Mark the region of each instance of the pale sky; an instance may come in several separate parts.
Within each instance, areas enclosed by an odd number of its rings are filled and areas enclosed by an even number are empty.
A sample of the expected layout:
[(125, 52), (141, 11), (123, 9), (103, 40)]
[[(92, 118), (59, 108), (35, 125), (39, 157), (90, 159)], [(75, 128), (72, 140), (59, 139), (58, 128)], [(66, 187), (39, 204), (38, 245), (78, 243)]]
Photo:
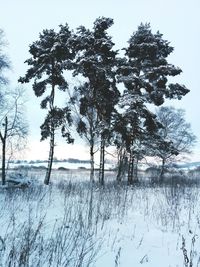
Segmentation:
[[(18, 86), (17, 81), (19, 77), (24, 75), (27, 69), (27, 65), (23, 62), (30, 57), (28, 47), (32, 42), (37, 40), (40, 32), (44, 29), (58, 28), (58, 25), (68, 23), (71, 30), (81, 25), (91, 28), (95, 19), (100, 16), (110, 17), (114, 19), (114, 23), (109, 32), (118, 49), (126, 47), (128, 40), (133, 32), (137, 30), (137, 26), (142, 22), (150, 22), (153, 32), (159, 31), (163, 34), (163, 38), (168, 40), (175, 49), (173, 53), (169, 58), (169, 62), (181, 68), (183, 72), (180, 76), (175, 78), (173, 82), (177, 82), (187, 85), (185, 86), (192, 91), (180, 101), (176, 101), (170, 102), (176, 107), (185, 108), (187, 121), (191, 123), (194, 132), (199, 138), (200, 134), (200, 124), (198, 119), (200, 95), (198, 82), (200, 58), (199, 46), (200, 44), (200, 0), (138, 0), (101, 0), (97, 1), (93, 0), (73, 0), (73, 1), (61, 0), (0, 0), (0, 8), (1, 12), (0, 23), (0, 27), (4, 30), (8, 44), (7, 53), (12, 63), (12, 71), (9, 75), (10, 82), (13, 87)], [(30, 150), (23, 156), (28, 159), (43, 158), (47, 158), (48, 152), (48, 143), (40, 143), (40, 126), (44, 119), (45, 113), (40, 111), (40, 99), (36, 99), (32, 91), (31, 84), (25, 86), (29, 100), (27, 107), (27, 117), (30, 124), (30, 138), (29, 136)], [(58, 158), (78, 157), (81, 158), (88, 158), (87, 149), (80, 144), (69, 146), (59, 142), (55, 154)], [(195, 160), (200, 161), (200, 142), (198, 142), (195, 152)]]

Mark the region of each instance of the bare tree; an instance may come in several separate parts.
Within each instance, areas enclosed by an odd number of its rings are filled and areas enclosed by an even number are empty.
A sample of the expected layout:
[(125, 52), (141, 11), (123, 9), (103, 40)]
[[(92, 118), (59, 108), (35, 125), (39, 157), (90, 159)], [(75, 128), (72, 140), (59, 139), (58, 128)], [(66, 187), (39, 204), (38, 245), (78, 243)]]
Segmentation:
[(88, 83), (84, 83), (86, 84), (75, 86), (73, 89), (73, 94), (68, 90), (70, 101), (70, 107), (73, 113), (73, 123), (76, 128), (76, 130), (82, 139), (84, 139), (86, 143), (89, 147), (90, 153), (90, 181), (94, 183), (94, 156), (95, 154), (98, 150), (97, 146), (99, 143), (99, 120), (98, 115), (95, 108), (94, 107), (91, 98), (91, 91)]
[[(4, 85), (8, 83), (8, 81), (4, 75), (4, 71), (10, 68), (10, 63), (8, 58), (4, 52), (3, 49), (5, 47), (6, 43), (4, 36), (4, 33), (2, 29), (0, 29), (0, 88), (3, 84)], [(2, 97), (2, 93), (0, 93), (0, 100)]]
[(160, 178), (162, 179), (163, 177), (165, 165), (168, 162), (172, 161), (176, 156), (191, 152), (191, 149), (194, 145), (196, 141), (196, 137), (193, 133), (190, 124), (186, 122), (185, 117), (185, 111), (182, 109), (176, 109), (173, 107), (162, 107), (157, 110), (156, 114), (158, 119), (162, 125), (158, 132), (160, 137), (161, 137), (156, 143), (155, 153), (157, 157), (159, 157), (162, 161)]
[(24, 145), (24, 140), (25, 142), (28, 132), (28, 125), (25, 119), (24, 108), (24, 96), (23, 98), (24, 93), (23, 89), (19, 88), (8, 92), (3, 97), (3, 101), (0, 107), (1, 116), (0, 117), (0, 134), (2, 162), (2, 184), (5, 185), (6, 179), (6, 162), (11, 155), (15, 152), (19, 151)]

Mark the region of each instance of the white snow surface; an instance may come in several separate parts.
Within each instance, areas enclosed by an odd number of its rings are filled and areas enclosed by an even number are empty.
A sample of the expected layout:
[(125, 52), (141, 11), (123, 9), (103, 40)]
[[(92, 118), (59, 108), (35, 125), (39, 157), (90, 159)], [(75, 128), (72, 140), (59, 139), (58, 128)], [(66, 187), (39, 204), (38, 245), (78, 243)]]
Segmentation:
[[(106, 173), (106, 185), (104, 189), (95, 184), (92, 191), (89, 182), (89, 172), (74, 171), (66, 173), (56, 171), (52, 172), (52, 185), (46, 186), (37, 184), (25, 189), (9, 190), (4, 188), (0, 188), (0, 199), (1, 203), (0, 218), (1, 227), (0, 236), (2, 240), (0, 266), (7, 266), (9, 253), (14, 245), (19, 254), (21, 246), (27, 233), (23, 225), (31, 227), (35, 233), (40, 222), (42, 222), (38, 237), (34, 241), (37, 246), (31, 247), (29, 254), (29, 265), (24, 266), (39, 266), (44, 267), (57, 265), (49, 265), (49, 261), (44, 260), (48, 253), (41, 249), (42, 243), (46, 244), (49, 239), (53, 240), (61, 238), (57, 231), (60, 227), (64, 227), (60, 233), (70, 240), (70, 247), (75, 239), (69, 237), (81, 228), (77, 243), (72, 250), (72, 261), (67, 265), (63, 259), (57, 266), (77, 266), (76, 258), (80, 253), (79, 248), (88, 247), (87, 259), (79, 266), (110, 267), (115, 266), (130, 267), (144, 266), (153, 267), (175, 267), (190, 266), (184, 264), (182, 244), (184, 237), (187, 256), (194, 266), (199, 266), (200, 262), (200, 197), (199, 190), (196, 186), (190, 187), (177, 186), (172, 188), (168, 187), (148, 186), (119, 186), (112, 184), (113, 173)], [(45, 172), (34, 172), (28, 171), (29, 179), (42, 181)], [(86, 265), (89, 255), (92, 259), (92, 264)], [(90, 210), (93, 215), (88, 216)], [(92, 250), (88, 249), (92, 243)], [(36, 265), (36, 258), (40, 264)], [(70, 252), (69, 248), (64, 253)], [(91, 252), (95, 252), (93, 257)]]

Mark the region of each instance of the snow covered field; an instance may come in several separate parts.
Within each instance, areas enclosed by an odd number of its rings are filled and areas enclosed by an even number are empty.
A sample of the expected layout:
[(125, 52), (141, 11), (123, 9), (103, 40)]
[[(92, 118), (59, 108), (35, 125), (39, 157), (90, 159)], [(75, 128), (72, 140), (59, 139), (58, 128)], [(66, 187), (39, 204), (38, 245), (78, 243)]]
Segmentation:
[(169, 187), (163, 186), (138, 185), (133, 187), (115, 184), (112, 180), (112, 172), (107, 174), (107, 182), (105, 188), (100, 188), (96, 183), (92, 188), (89, 183), (89, 173), (83, 171), (65, 172), (54, 171), (52, 177), (52, 186), (44, 186), (41, 182), (45, 173), (33, 172), (26, 173), (33, 180), (39, 181), (32, 186), (24, 189), (0, 189), (0, 199), (1, 203), (0, 216), (0, 266), (48, 267), (46, 266), (61, 267), (67, 266), (74, 267), (83, 266), (106, 267), (135, 267), (139, 266), (158, 267), (165, 267), (200, 266), (200, 199), (199, 188), (195, 186), (190, 187), (180, 186)]

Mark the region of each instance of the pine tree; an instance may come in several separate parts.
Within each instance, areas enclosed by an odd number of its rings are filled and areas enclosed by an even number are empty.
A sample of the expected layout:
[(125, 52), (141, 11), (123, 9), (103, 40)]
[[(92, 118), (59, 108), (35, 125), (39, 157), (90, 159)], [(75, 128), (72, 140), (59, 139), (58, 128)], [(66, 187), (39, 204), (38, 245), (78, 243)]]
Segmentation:
[(22, 83), (26, 83), (34, 79), (33, 88), (35, 95), (38, 97), (45, 96), (41, 102), (41, 109), (47, 109), (47, 115), (41, 127), (41, 141), (50, 137), (50, 144), (48, 166), (44, 182), (45, 184), (49, 184), (53, 160), (55, 141), (55, 130), (61, 128), (62, 136), (66, 138), (68, 143), (74, 142), (67, 127), (71, 124), (70, 110), (68, 107), (62, 108), (57, 107), (55, 102), (56, 90), (66, 91), (68, 84), (63, 75), (63, 71), (68, 68), (69, 61), (73, 59), (73, 54), (68, 43), (71, 36), (71, 33), (67, 25), (60, 25), (60, 29), (58, 33), (53, 30), (45, 30), (39, 35), (39, 40), (34, 42), (30, 47), (29, 51), (32, 57), (24, 62), (30, 66), (25, 76), (25, 77), (18, 79)]
[(113, 50), (114, 43), (112, 41), (111, 37), (107, 34), (107, 30), (112, 26), (113, 20), (109, 18), (101, 17), (94, 22), (94, 26), (92, 31), (87, 29), (83, 26), (79, 27), (75, 37), (72, 37), (74, 50), (76, 51), (76, 58), (74, 66), (74, 75), (82, 74), (82, 75), (87, 81), (87, 90), (82, 91), (81, 105), (85, 110), (82, 115), (93, 109), (98, 118), (98, 128), (95, 130), (100, 137), (100, 165), (99, 180), (102, 185), (104, 184), (104, 174), (105, 152), (105, 146), (108, 139), (111, 119), (115, 105), (118, 101), (119, 93), (116, 86), (115, 73), (117, 52)]
[(134, 154), (134, 144), (141, 136), (141, 132), (146, 131), (147, 133), (154, 134), (159, 124), (156, 123), (155, 116), (147, 107), (147, 104), (152, 104), (156, 106), (162, 105), (166, 99), (180, 99), (190, 91), (183, 85), (176, 83), (169, 83), (167, 78), (181, 74), (181, 69), (173, 65), (168, 63), (166, 58), (173, 52), (173, 48), (168, 41), (164, 40), (159, 32), (153, 35), (149, 24), (141, 24), (133, 34), (128, 42), (129, 46), (125, 49), (125, 58), (121, 61), (121, 65), (119, 69), (118, 81), (123, 83), (125, 87), (124, 93), (122, 97), (124, 111), (123, 112), (125, 117), (129, 118), (130, 136), (126, 136), (131, 139), (129, 152), (130, 156), (129, 165), (129, 178), (132, 182)]

